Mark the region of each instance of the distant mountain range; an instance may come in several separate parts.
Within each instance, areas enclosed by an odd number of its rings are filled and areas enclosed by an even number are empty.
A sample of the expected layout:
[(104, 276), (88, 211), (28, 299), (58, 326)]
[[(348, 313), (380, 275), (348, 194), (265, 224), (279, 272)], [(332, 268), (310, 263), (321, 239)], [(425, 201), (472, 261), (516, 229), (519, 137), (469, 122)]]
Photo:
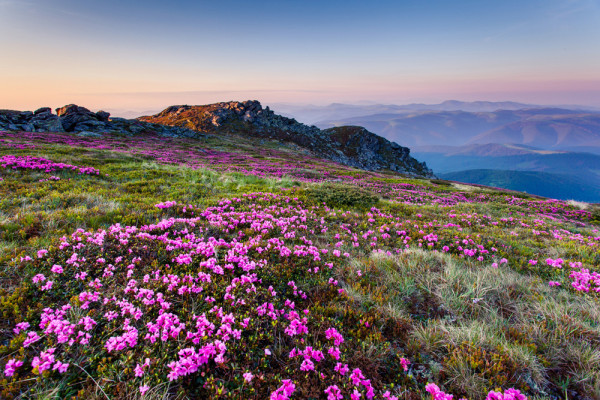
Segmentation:
[(582, 112), (578, 110), (547, 108), (530, 108), (515, 110), (500, 110), (491, 112), (441, 111), (422, 111), (399, 114), (377, 114), (332, 121), (320, 121), (316, 125), (323, 128), (344, 125), (360, 125), (393, 141), (406, 146), (449, 145), (458, 146), (467, 144), (514, 143), (533, 146), (545, 149), (559, 149), (570, 150), (585, 146), (588, 151), (600, 152), (600, 112)]
[(600, 112), (600, 109), (587, 106), (572, 105), (556, 106), (544, 106), (507, 101), (501, 102), (480, 101), (468, 102), (449, 100), (438, 104), (429, 104), (415, 103), (403, 105), (385, 104), (363, 104), (359, 105), (353, 104), (333, 103), (325, 106), (278, 103), (270, 104), (271, 108), (281, 115), (294, 118), (306, 124), (317, 124), (326, 122), (373, 115), (378, 114), (391, 114), (395, 115), (425, 111), (455, 111), (478, 112), (492, 112), (500, 110), (518, 110), (536, 108), (557, 108), (578, 111), (585, 111)]
[(439, 104), (379, 105), (357, 105), (333, 104), (323, 107), (280, 107), (280, 112), (286, 113), (322, 128), (350, 125), (361, 126), (392, 141), (411, 148), (414, 157), (425, 162), (439, 177), (524, 191), (535, 194), (563, 199), (573, 199), (600, 203), (600, 110), (582, 106), (551, 107), (511, 102), (471, 102), (447, 101)]

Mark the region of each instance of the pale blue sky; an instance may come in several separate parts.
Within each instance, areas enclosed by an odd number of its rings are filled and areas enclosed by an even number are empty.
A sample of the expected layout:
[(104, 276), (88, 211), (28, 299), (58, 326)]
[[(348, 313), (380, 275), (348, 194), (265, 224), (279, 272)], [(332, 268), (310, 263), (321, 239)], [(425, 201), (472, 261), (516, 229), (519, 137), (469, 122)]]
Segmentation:
[(22, 108), (78, 102), (92, 107), (133, 108), (154, 108), (176, 103), (202, 103), (222, 100), (255, 98), (267, 103), (277, 101), (312, 103), (373, 101), (400, 103), (414, 101), (435, 102), (451, 98), (467, 100), (514, 100), (550, 104), (580, 103), (600, 106), (600, 2), (595, 0), (511, 0), (317, 1), (164, 1), (0, 0), (0, 108)]

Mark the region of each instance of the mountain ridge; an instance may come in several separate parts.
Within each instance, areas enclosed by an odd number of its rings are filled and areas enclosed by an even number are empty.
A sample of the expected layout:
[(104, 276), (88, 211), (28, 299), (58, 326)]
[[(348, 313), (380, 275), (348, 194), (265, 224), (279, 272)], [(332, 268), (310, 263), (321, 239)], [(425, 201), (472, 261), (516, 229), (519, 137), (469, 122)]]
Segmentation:
[(293, 119), (278, 115), (267, 107), (263, 109), (260, 102), (248, 100), (244, 102), (231, 101), (200, 106), (178, 105), (171, 106), (157, 114), (136, 119), (110, 118), (110, 113), (103, 111), (93, 112), (86, 108), (72, 104), (56, 109), (56, 115), (47, 107), (33, 111), (0, 110), (0, 130), (39, 132), (71, 132), (82, 136), (99, 137), (105, 134), (122, 134), (134, 136), (141, 134), (155, 134), (165, 137), (203, 138), (208, 134), (219, 135), (241, 135), (253, 137), (263, 140), (275, 140), (297, 145), (318, 157), (365, 170), (387, 170), (412, 176), (434, 177), (433, 173), (427, 166), (410, 156), (410, 149), (401, 146), (360, 127), (344, 127), (322, 130), (315, 126), (308, 126)]
[(308, 126), (293, 119), (276, 114), (269, 107), (263, 108), (259, 101), (249, 100), (244, 102), (232, 101), (200, 106), (181, 105), (169, 107), (157, 114), (138, 118), (141, 122), (148, 122), (172, 126), (177, 126), (208, 134), (242, 134), (267, 139), (293, 143), (309, 150), (316, 155), (342, 164), (368, 170), (389, 170), (416, 176), (433, 176), (433, 172), (423, 163), (419, 162), (410, 156), (410, 149), (399, 145), (369, 131), (362, 127), (354, 126), (336, 127), (322, 130), (315, 126)]

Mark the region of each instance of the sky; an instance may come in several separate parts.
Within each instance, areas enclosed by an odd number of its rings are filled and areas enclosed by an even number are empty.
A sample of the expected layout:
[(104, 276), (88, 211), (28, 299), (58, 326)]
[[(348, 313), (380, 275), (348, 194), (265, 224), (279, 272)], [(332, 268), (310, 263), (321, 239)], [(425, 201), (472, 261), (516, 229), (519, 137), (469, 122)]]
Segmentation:
[(158, 110), (173, 104), (204, 104), (219, 101), (257, 99), (266, 104), (277, 102), (313, 104), (374, 102), (402, 104), (414, 102), (435, 103), (450, 99), (503, 101), (510, 100), (538, 104), (578, 104), (600, 107), (600, 0), (375, 0), (370, 1), (340, 0), (213, 1), (195, 0), (102, 0), (0, 0), (0, 109), (33, 110), (42, 106), (58, 107), (72, 102), (93, 109), (126, 110)]

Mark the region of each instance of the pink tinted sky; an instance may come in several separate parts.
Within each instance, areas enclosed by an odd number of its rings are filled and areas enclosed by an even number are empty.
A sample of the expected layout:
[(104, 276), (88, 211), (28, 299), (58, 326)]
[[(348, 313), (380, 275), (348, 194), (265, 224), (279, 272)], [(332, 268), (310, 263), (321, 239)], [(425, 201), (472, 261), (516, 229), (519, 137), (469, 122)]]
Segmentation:
[(267, 0), (256, 4), (234, 0), (226, 8), (214, 2), (179, 0), (169, 2), (150, 0), (143, 2), (108, 0), (101, 2), (66, 0), (0, 0), (0, 77), (0, 108), (27, 109), (76, 103), (95, 109), (146, 111), (160, 109), (172, 104), (200, 104), (218, 101), (256, 99), (266, 104), (277, 102), (322, 104), (333, 102), (434, 103), (449, 99), (468, 100), (516, 101), (540, 104), (578, 104), (600, 107), (600, 4), (595, 0), (545, 0), (488, 2), (476, 0), (382, 1), (370, 3), (352, 0), (286, 2)]

